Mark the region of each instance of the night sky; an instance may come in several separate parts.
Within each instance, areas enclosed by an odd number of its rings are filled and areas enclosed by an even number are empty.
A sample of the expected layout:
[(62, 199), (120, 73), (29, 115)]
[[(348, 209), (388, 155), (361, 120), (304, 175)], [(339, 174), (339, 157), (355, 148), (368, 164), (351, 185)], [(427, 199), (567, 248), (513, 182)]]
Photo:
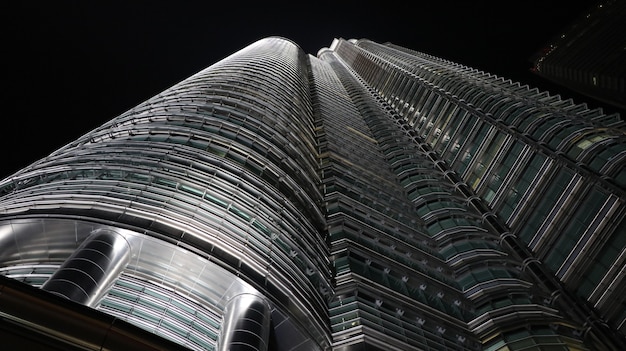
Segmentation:
[(308, 53), (315, 55), (320, 48), (329, 46), (334, 38), (367, 38), (379, 42), (390, 42), (437, 56), (568, 97), (529, 73), (530, 57), (596, 2), (563, 0), (485, 1), (331, 1), (254, 2), (216, 1), (129, 1), (18, 1), (19, 5), (6, 1), (1, 5), (4, 67), (2, 102), (2, 137), (0, 141), (3, 159), (0, 174), (2, 178), (44, 156), (165, 89), (251, 43), (266, 36), (277, 35), (292, 39)]

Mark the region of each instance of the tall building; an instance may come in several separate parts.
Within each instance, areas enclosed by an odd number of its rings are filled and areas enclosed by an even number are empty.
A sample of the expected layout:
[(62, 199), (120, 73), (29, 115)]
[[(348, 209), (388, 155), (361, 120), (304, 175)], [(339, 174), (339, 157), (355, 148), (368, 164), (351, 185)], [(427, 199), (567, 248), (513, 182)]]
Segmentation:
[(130, 345), (137, 350), (189, 348), (195, 350), (623, 350), (626, 330), (626, 215), (626, 127), (619, 117), (496, 76), (406, 48), (369, 41), (338, 39), (312, 57), (286, 38), (270, 37), (252, 44), (179, 83), (0, 182), (0, 330), (4, 341), (35, 345), (42, 350), (124, 349)]
[(548, 42), (544, 48), (532, 58), (533, 66), (531, 71), (543, 78), (606, 104), (626, 111), (626, 20), (626, 2), (618, 0), (601, 0), (579, 18)]

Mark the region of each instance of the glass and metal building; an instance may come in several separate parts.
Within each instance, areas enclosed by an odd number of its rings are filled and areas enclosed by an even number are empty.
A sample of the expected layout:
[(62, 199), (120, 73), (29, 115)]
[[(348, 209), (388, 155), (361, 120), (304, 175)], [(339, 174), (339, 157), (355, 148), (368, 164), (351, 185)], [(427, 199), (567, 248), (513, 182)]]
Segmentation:
[(286, 38), (272, 37), (257, 41), (135, 107), (0, 182), (0, 330), (3, 340), (48, 350), (121, 350), (130, 345), (137, 350), (518, 350), (615, 350), (624, 348), (626, 328), (626, 205), (626, 126), (619, 117), (478, 70), (388, 43), (337, 39), (313, 57)]
[(626, 111), (626, 20), (626, 3), (619, 0), (600, 0), (592, 7), (554, 37), (532, 58), (533, 64), (531, 71), (540, 77), (590, 98), (596, 99), (609, 106), (614, 106), (620, 111)]

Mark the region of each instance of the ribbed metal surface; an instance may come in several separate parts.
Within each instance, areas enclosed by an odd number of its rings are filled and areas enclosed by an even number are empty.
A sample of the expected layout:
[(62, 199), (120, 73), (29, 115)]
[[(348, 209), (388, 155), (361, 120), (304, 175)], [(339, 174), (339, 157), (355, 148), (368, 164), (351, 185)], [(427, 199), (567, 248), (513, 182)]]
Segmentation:
[(225, 308), (225, 320), (229, 321), (222, 326), (223, 337), (220, 340), (218, 351), (263, 351), (268, 350), (270, 330), (270, 317), (271, 313), (269, 304), (260, 296), (249, 294), (243, 294), (232, 297), (228, 302)]
[(128, 263), (130, 259), (130, 246), (122, 236), (112, 231), (99, 231), (90, 235), (81, 245), (55, 272), (43, 285), (41, 289), (91, 307), (95, 307)]
[(310, 100), (306, 55), (292, 42), (278, 38), (269, 38), (257, 42), (141, 104), (14, 175), (1, 184), (0, 212), (7, 219), (42, 213), (103, 223), (114, 223), (118, 226), (147, 232), (157, 238), (183, 246), (200, 257), (205, 257), (251, 284), (257, 289), (323, 347), (329, 344), (326, 299), (331, 292), (329, 259), (322, 234), (324, 219), (320, 208), (312, 107)]
[[(94, 238), (94, 233), (113, 233), (128, 245), (129, 260), (105, 294), (94, 307), (120, 320), (130, 323), (194, 350), (216, 350), (220, 334), (229, 339), (228, 332), (223, 331), (223, 324), (235, 325), (239, 319), (229, 320), (239, 315), (226, 312), (226, 306), (237, 296), (261, 296), (260, 292), (224, 268), (181, 247), (148, 235), (109, 226), (74, 220), (45, 218), (36, 220), (20, 219), (0, 222), (0, 231), (6, 241), (19, 242), (21, 237), (27, 237), (40, 248), (54, 241), (55, 253), (42, 251), (35, 262), (28, 253), (33, 253), (27, 245), (22, 247), (24, 261), (10, 254), (10, 260), (0, 261), (3, 268), (0, 273), (5, 276), (34, 285), (38, 282), (47, 280), (60, 266), (57, 262), (69, 262), (72, 255), (83, 242), (87, 244)], [(285, 336), (274, 346), (280, 349), (297, 350), (315, 350), (319, 348), (307, 333), (301, 330), (298, 322), (264, 300), (267, 308), (263, 311), (272, 315), (274, 333)], [(72, 233), (73, 240), (53, 240), (57, 236), (68, 239), (63, 233)], [(75, 277), (77, 285), (83, 283), (81, 276)]]
[(315, 350), (487, 350), (554, 347), (613, 349), (624, 341), (626, 314), (623, 308), (626, 176), (626, 131), (619, 117), (413, 50), (364, 40), (337, 40), (316, 57), (308, 56), (290, 40), (274, 37), (260, 40), (190, 77), (0, 182), (0, 274), (55, 292), (192, 349)]
[(149, 332), (144, 331), (113, 316), (98, 312), (92, 309), (52, 295), (41, 290), (4, 277), (0, 277), (0, 331), (3, 349), (17, 349), (32, 348), (40, 350), (115, 350), (156, 351), (188, 351), (189, 349)]
[[(624, 267), (619, 252), (623, 250), (626, 206), (623, 200), (626, 187), (626, 138), (624, 122), (616, 115), (609, 115), (537, 90), (445, 60), (390, 44), (382, 45), (366, 40), (351, 42), (339, 41), (335, 51), (389, 106), (403, 127), (444, 173), (458, 191), (468, 196), (468, 202), (496, 234), (505, 238), (503, 247), (525, 262), (508, 264), (506, 270), (520, 266), (531, 281), (545, 289), (548, 295), (536, 303), (561, 312), (540, 312), (530, 319), (541, 319), (540, 326), (552, 318), (560, 326), (559, 318), (571, 318), (579, 323), (576, 329), (588, 329), (588, 316), (595, 313), (580, 307), (588, 303), (599, 309), (604, 319), (623, 331), (626, 315), (617, 307), (626, 298), (615, 288), (624, 282), (623, 277), (610, 267)], [(587, 334), (590, 344), (620, 343), (622, 337), (600, 326)], [(463, 254), (464, 267), (455, 274), (467, 294), (475, 290), (463, 286), (469, 272), (473, 275), (484, 269), (484, 261), (473, 269), (469, 255)], [(500, 240), (486, 236), (475, 242), (474, 256)], [(558, 331), (564, 338), (577, 337), (581, 332), (564, 327)], [(442, 215), (445, 222), (451, 222), (455, 210), (448, 208)], [(442, 247), (445, 253), (462, 252), (453, 245)], [(495, 296), (486, 300), (495, 307), (504, 300)], [(507, 311), (494, 309), (491, 319)], [(504, 277), (496, 275), (484, 279), (498, 281)], [(428, 181), (420, 181), (422, 189), (427, 188)], [(504, 320), (495, 325), (506, 325)], [(510, 293), (508, 298), (517, 299)]]

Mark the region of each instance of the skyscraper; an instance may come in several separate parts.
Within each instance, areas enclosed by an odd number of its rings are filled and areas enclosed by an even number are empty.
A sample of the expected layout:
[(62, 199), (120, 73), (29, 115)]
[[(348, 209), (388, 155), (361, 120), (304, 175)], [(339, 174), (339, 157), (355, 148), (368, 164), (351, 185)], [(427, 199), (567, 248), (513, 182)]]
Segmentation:
[(626, 26), (626, 3), (618, 0), (602, 0), (583, 14), (548, 43), (533, 59), (533, 65), (532, 72), (557, 84), (623, 110), (626, 109)]
[(115, 349), (116, 345), (132, 343), (136, 349), (183, 347), (196, 350), (513, 350), (538, 348), (560, 350), (615, 350), (624, 345), (626, 298), (623, 294), (626, 239), (626, 127), (619, 117), (436, 57), (391, 44), (339, 39), (313, 57), (285, 38), (271, 37), (254, 43), (168, 89), (0, 182), (0, 271), (4, 277), (0, 290), (1, 331), (5, 339), (35, 344), (42, 349)]

